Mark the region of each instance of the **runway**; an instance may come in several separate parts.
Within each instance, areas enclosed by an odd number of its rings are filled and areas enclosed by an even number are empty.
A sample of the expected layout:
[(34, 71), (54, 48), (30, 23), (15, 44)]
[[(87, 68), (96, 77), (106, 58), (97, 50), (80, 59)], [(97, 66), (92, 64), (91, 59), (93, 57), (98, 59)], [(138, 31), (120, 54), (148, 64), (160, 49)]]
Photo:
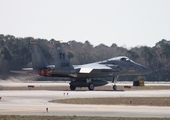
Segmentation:
[[(46, 87), (49, 86), (68, 86), (69, 88), (69, 81), (62, 82), (58, 81), (50, 81), (46, 82), (48, 81), (43, 82), (41, 81), (39, 82), (35, 81), (37, 82), (33, 81), (26, 81), (20, 82), (22, 81), (13, 80), (16, 82), (11, 82), (11, 80), (0, 80), (0, 85), (6, 87), (27, 87), (29, 85), (34, 85), (35, 87), (38, 86), (36, 87), (43, 86), (41, 87), (46, 86)], [(145, 81), (145, 86), (170, 86), (170, 82), (149, 82)], [(119, 81), (118, 83), (117, 81), (117, 86), (132, 86), (133, 84), (133, 82)], [(105, 86), (110, 86), (112, 85), (111, 81), (110, 83)]]
[[(48, 102), (48, 101), (56, 99), (75, 98), (83, 98), (104, 97), (117, 97), (170, 97), (170, 90), (155, 90), (149, 91), (151, 90), (135, 91), (60, 91), (32, 90), (29, 90), (25, 91), (0, 91), (0, 95), (2, 98), (0, 102), (0, 114), (3, 115), (50, 115), (55, 116), (53, 115), (62, 116), (71, 115), (71, 116), (75, 115), (78, 116), (87, 116), (118, 117), (166, 117), (170, 118), (170, 113), (169, 115), (170, 107), (144, 106), (136, 106), (114, 105), (86, 105), (68, 104), (64, 104), (54, 103)], [(48, 106), (49, 112), (49, 114), (45, 111)]]

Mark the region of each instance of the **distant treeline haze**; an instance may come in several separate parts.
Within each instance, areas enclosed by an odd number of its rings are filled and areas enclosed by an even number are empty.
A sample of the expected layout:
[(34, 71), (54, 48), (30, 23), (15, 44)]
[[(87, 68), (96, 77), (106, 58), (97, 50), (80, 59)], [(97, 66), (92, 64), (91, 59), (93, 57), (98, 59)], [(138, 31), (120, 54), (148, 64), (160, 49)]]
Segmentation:
[[(62, 44), (71, 60), (72, 64), (82, 64), (100, 61), (103, 60), (118, 56), (126, 56), (139, 63), (145, 65), (153, 70), (153, 73), (145, 76), (146, 80), (155, 81), (170, 81), (170, 41), (163, 39), (162, 40), (156, 43), (154, 47), (143, 46), (139, 46), (128, 49), (124, 47), (119, 46), (118, 47), (116, 43), (114, 43), (110, 46), (108, 46), (104, 44), (100, 44), (96, 46), (94, 46), (88, 41), (83, 42), (85, 43), (74, 41), (76, 40), (72, 40), (68, 42), (62, 42)], [(43, 53), (49, 63), (50, 64), (54, 64), (53, 49), (52, 45), (50, 42), (55, 40), (53, 39), (49, 40), (43, 39), (35, 39), (32, 37), (21, 38), (15, 37), (11, 35), (6, 35), (0, 34), (0, 73), (1, 75), (11, 73), (8, 71), (13, 70), (20, 70), (25, 67), (31, 67), (31, 60), (30, 41), (32, 40), (36, 40), (40, 46)], [(123, 76), (125, 77), (120, 77), (120, 80), (134, 80), (135, 76)]]

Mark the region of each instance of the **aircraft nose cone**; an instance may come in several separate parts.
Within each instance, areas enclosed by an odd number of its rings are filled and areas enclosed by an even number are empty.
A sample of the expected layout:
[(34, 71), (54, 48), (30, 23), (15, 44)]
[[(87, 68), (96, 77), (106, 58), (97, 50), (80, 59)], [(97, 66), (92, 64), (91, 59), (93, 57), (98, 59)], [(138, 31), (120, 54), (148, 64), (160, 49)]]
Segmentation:
[(152, 70), (149, 68), (147, 68), (147, 73), (152, 73)]
[(150, 68), (143, 66), (142, 69), (142, 73), (147, 74), (152, 73), (152, 70)]

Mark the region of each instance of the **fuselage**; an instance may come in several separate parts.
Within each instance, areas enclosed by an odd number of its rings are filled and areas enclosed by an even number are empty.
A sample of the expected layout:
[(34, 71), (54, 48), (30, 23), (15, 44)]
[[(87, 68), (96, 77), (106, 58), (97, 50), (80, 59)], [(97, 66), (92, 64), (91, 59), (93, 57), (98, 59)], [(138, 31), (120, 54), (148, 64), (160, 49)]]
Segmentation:
[[(106, 60), (93, 63), (86, 64), (80, 65), (73, 65), (74, 69), (66, 71), (58, 70), (53, 70), (51, 76), (58, 77), (65, 77), (82, 78), (95, 78), (106, 77), (110, 77), (124, 75), (141, 75), (151, 73), (151, 69), (143, 65), (137, 63), (133, 61), (127, 57), (123, 56), (119, 56), (121, 57), (117, 57)], [(87, 71), (89, 68), (91, 71), (86, 73), (86, 72), (81, 73), (82, 68), (85, 69), (86, 67)], [(106, 66), (110, 68), (111, 69), (105, 69)], [(97, 68), (99, 67), (100, 69)]]

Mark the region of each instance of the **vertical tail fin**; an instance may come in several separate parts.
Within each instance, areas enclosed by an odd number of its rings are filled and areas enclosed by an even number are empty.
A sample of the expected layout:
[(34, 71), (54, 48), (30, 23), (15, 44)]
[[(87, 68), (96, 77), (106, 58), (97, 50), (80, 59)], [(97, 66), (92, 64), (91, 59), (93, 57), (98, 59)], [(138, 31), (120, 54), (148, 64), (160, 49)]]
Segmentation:
[(68, 54), (66, 54), (64, 49), (59, 41), (54, 41), (53, 43), (54, 47), (54, 51), (55, 65), (55, 69), (58, 70), (72, 70), (73, 68), (73, 67), (67, 55)]
[(41, 51), (40, 47), (38, 46), (36, 41), (32, 41), (30, 42), (31, 46), (32, 60), (32, 66), (34, 70), (35, 70), (46, 67), (48, 64), (42, 52)]

